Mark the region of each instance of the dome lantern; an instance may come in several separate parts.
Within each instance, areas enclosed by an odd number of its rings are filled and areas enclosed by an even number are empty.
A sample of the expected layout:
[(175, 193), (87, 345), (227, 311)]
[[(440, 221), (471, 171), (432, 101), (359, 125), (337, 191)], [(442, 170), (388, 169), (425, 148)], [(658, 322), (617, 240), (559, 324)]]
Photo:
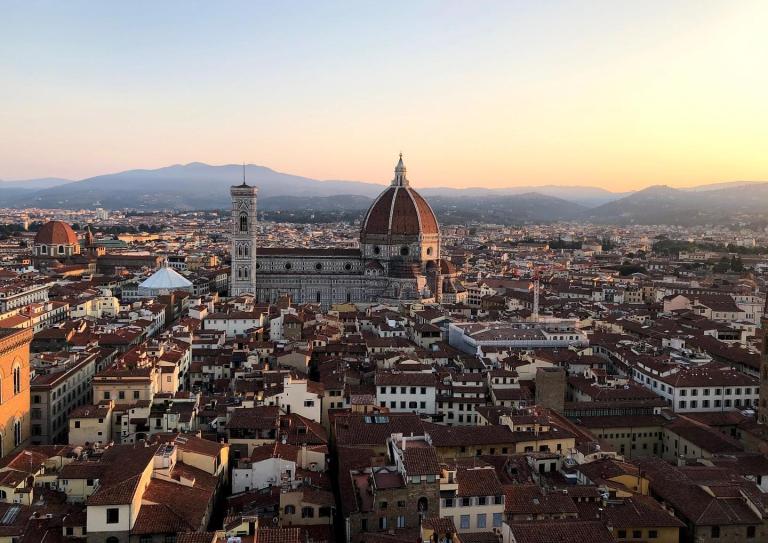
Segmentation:
[(392, 182), (392, 186), (408, 186), (409, 184), (406, 175), (406, 168), (404, 165), (402, 157), (402, 153), (400, 153), (398, 163), (395, 169), (395, 176)]

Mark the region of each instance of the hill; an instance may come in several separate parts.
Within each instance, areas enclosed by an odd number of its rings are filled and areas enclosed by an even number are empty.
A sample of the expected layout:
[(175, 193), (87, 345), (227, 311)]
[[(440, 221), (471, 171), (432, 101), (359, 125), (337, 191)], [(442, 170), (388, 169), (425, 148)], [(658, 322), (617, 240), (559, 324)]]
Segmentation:
[(725, 184), (724, 188), (691, 191), (671, 188), (667, 186), (652, 186), (628, 196), (584, 212), (580, 218), (599, 223), (624, 224), (660, 224), (683, 225), (722, 224), (738, 221), (764, 221), (768, 216), (768, 183), (758, 183), (742, 184)]
[[(150, 170), (140, 169), (98, 176), (67, 184), (44, 189), (27, 196), (16, 199), (12, 203), (15, 207), (70, 208), (79, 209), (100, 206), (111, 209), (131, 208), (152, 210), (161, 209), (206, 209), (229, 207), (229, 187), (240, 182), (243, 174), (241, 165), (212, 166), (200, 163), (185, 164)], [(349, 181), (321, 181), (278, 172), (262, 166), (246, 165), (246, 177), (249, 182), (258, 185), (261, 198), (299, 194), (305, 197), (326, 197), (344, 194), (373, 197), (381, 191), (381, 185)]]
[(11, 188), (30, 190), (39, 190), (62, 185), (73, 182), (72, 180), (60, 178), (40, 178), (38, 179), (16, 180), (0, 180), (0, 189)]
[[(768, 220), (768, 183), (752, 181), (737, 181), (682, 189), (656, 185), (634, 193), (616, 193), (596, 187), (551, 185), (536, 187), (481, 188), (416, 187), (430, 201), (443, 224), (478, 221), (512, 224), (574, 220), (619, 224), (673, 224), (686, 225), (723, 223), (735, 220)], [(242, 181), (242, 165), (214, 166), (196, 162), (155, 169), (139, 169), (103, 175), (77, 181), (54, 178), (0, 183), (0, 206), (83, 209), (94, 208), (150, 210), (169, 209), (219, 209), (229, 207), (229, 187)], [(245, 174), (248, 182), (259, 187), (260, 210), (278, 215), (283, 212), (313, 220), (317, 211), (325, 220), (356, 218), (383, 189), (386, 184), (337, 180), (320, 180), (279, 172), (259, 165), (247, 165)]]
[(470, 198), (447, 196), (435, 196), (427, 198), (441, 224), (464, 224), (470, 222), (478, 222), (509, 225), (514, 224), (555, 222), (575, 219), (585, 212), (588, 208), (563, 199), (537, 193), (527, 193), (516, 195), (498, 195)]
[(587, 207), (595, 207), (622, 198), (630, 193), (615, 193), (598, 187), (578, 186), (542, 185), (544, 186), (526, 186), (491, 189), (476, 187), (460, 189), (445, 187), (419, 189), (420, 193), (426, 197), (439, 196), (462, 198), (476, 198), (500, 196), (523, 195), (533, 193), (569, 201)]
[[(100, 206), (112, 209), (132, 208), (139, 209), (159, 209), (166, 208), (189, 209), (227, 207), (229, 186), (242, 180), (242, 165), (211, 166), (200, 162), (154, 169), (139, 169), (98, 176), (74, 182), (56, 179), (21, 181), (8, 185), (0, 184), (0, 188), (8, 186), (30, 189), (30, 193), (16, 192), (9, 196), (9, 203), (15, 207), (70, 208), (88, 208)], [(263, 166), (246, 165), (246, 181), (259, 187), (259, 195), (262, 202), (274, 197), (290, 197), (284, 203), (304, 208), (305, 204), (291, 197), (327, 198), (341, 195), (374, 198), (383, 188), (385, 184), (336, 180), (323, 181), (279, 172)], [(592, 207), (621, 198), (626, 193), (613, 193), (602, 188), (548, 185), (540, 187), (517, 187), (494, 189), (475, 187), (461, 189), (445, 187), (418, 189), (426, 197), (443, 197), (485, 199), (535, 193), (573, 202), (586, 207)], [(341, 204), (348, 207), (350, 201)]]

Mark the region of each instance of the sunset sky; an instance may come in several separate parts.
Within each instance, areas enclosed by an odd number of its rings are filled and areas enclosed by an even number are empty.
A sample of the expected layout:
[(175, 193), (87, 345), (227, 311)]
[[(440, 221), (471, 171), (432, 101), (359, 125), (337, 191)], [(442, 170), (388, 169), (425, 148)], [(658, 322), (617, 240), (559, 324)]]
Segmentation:
[(768, 5), (767, 1), (499, 2), (482, 1), (388, 2), (94, 2), (0, 2), (0, 180), (50, 176), (78, 178), (117, 171), (199, 161), (215, 164), (249, 162), (308, 177), (387, 182), (399, 151), (403, 151), (414, 186), (594, 185), (618, 191), (658, 184), (685, 186), (732, 180), (768, 180)]

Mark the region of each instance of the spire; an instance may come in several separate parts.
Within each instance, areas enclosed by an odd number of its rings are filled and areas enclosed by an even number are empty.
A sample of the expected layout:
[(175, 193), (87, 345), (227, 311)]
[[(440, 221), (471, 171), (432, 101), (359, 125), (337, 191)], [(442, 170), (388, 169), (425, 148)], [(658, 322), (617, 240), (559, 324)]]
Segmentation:
[(246, 167), (244, 161), (243, 163), (243, 179), (241, 187), (242, 186), (248, 186), (246, 182)]
[(398, 162), (395, 169), (395, 176), (392, 182), (392, 186), (408, 186), (409, 183), (406, 177), (406, 168), (404, 165), (402, 157), (402, 153), (400, 153)]

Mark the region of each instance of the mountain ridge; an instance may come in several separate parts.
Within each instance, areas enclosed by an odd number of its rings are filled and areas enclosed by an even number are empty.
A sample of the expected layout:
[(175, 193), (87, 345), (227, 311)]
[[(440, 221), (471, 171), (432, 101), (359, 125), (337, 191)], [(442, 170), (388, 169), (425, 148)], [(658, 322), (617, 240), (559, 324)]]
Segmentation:
[(696, 191), (678, 189), (663, 185), (651, 186), (618, 200), (612, 201), (584, 212), (581, 219), (594, 222), (613, 224), (663, 224), (678, 225), (725, 224), (737, 221), (765, 221), (768, 217), (768, 183), (752, 183), (738, 185), (728, 184), (722, 188)]
[[(734, 181), (678, 189), (663, 185), (654, 185), (638, 191), (620, 193), (597, 187), (552, 185), (488, 188), (473, 186), (464, 188), (442, 187), (416, 187), (430, 202), (439, 214), (451, 220), (480, 220), (505, 224), (535, 221), (577, 220), (621, 224), (676, 224), (722, 222), (733, 216), (761, 216), (768, 207), (768, 183), (757, 181)], [(135, 169), (100, 175), (77, 181), (53, 178), (7, 182), (0, 182), (0, 206), (85, 209), (93, 208), (153, 210), (166, 209), (220, 209), (229, 207), (229, 188), (243, 180), (243, 164), (210, 165), (199, 161), (150, 169)], [(295, 210), (350, 214), (365, 208), (388, 184), (335, 179), (321, 180), (280, 172), (265, 166), (248, 163), (245, 167), (246, 181), (258, 187), (260, 206), (265, 211)]]

